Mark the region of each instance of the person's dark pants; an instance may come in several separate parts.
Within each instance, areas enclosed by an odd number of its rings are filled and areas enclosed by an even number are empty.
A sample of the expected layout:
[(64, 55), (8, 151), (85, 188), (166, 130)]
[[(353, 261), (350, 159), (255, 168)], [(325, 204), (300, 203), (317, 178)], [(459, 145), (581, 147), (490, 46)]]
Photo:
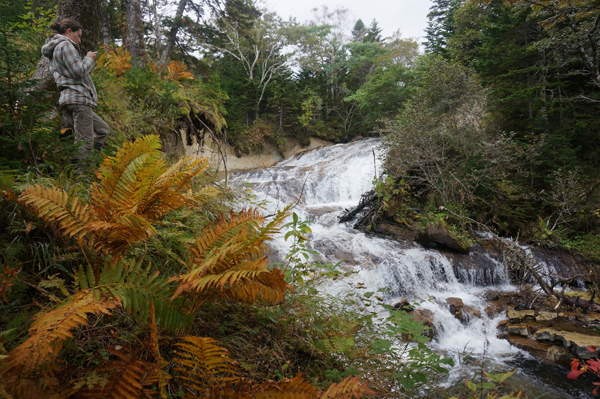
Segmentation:
[(82, 143), (78, 152), (72, 158), (77, 161), (86, 159), (93, 148), (100, 149), (106, 140), (110, 131), (109, 126), (98, 116), (94, 112), (90, 106), (75, 104), (62, 105), (66, 111), (72, 115), (73, 121), (74, 137), (75, 143)]

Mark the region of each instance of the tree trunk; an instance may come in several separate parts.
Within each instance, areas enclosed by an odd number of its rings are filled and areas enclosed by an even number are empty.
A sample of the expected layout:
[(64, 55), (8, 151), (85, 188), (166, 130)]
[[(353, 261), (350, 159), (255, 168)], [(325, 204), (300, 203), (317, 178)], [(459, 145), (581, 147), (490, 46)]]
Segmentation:
[(123, 5), (125, 12), (126, 20), (127, 24), (126, 31), (124, 35), (124, 47), (128, 49), (131, 55), (132, 63), (136, 65), (142, 65), (145, 54), (141, 7), (139, 0), (124, 0)]
[[(89, 51), (95, 51), (101, 38), (101, 28), (102, 2), (97, 0), (59, 0), (57, 11), (57, 21), (67, 18), (71, 18), (77, 20), (82, 25), (83, 29), (82, 41), (80, 45), (81, 52), (85, 54)], [(32, 78), (39, 81), (36, 85), (27, 91), (33, 92), (45, 90), (50, 91), (57, 91), (52, 75), (49, 70), (49, 60), (42, 56), (37, 66)]]
[(108, 0), (102, 0), (102, 5), (103, 9), (102, 18), (101, 25), (102, 23), (102, 38), (104, 45), (108, 45), (112, 43), (110, 36), (110, 30), (108, 13), (103, 10), (105, 10), (107, 5), (106, 2)]
[(181, 23), (184, 11), (189, 0), (179, 0), (178, 7), (175, 16), (173, 20), (173, 24), (169, 32), (165, 46), (164, 51), (161, 58), (161, 64), (165, 65), (165, 64), (169, 63), (174, 47), (178, 31), (181, 27)]
[(152, 16), (153, 25), (155, 40), (155, 53), (156, 61), (159, 62), (162, 55), (162, 45), (161, 34), (160, 17), (158, 14), (157, 0), (153, 0), (152, 5), (152, 10), (153, 18)]

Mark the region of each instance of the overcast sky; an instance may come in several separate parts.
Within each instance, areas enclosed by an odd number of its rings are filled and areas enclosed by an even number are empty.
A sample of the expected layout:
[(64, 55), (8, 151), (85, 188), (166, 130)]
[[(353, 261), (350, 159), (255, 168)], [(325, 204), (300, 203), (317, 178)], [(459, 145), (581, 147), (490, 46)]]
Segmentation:
[(312, 8), (319, 8), (323, 5), (327, 5), (331, 10), (341, 6), (351, 11), (354, 22), (360, 18), (368, 26), (372, 20), (376, 19), (384, 37), (392, 35), (399, 28), (403, 38), (415, 38), (422, 42), (427, 22), (427, 14), (432, 3), (431, 0), (306, 0), (266, 0), (267, 6), (286, 20), (289, 16), (295, 16), (300, 23), (313, 19)]

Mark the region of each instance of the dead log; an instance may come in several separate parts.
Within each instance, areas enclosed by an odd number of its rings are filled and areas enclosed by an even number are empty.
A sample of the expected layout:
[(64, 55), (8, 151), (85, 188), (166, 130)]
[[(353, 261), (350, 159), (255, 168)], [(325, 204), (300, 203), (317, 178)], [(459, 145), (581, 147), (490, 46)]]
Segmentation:
[(339, 223), (344, 223), (348, 221), (353, 219), (356, 215), (369, 205), (375, 204), (378, 200), (379, 196), (374, 190), (370, 190), (362, 195), (358, 205), (345, 213), (339, 218)]

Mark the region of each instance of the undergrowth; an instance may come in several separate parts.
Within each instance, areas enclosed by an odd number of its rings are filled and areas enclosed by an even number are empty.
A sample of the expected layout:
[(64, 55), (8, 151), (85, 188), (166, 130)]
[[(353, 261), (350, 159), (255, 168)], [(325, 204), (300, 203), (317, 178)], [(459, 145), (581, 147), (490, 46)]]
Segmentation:
[(344, 275), (334, 264), (311, 264), (305, 244), (309, 225), (293, 214), (286, 236), (295, 241), (284, 265), (268, 265), (264, 242), (277, 233), (288, 213), (288, 207), (268, 221), (254, 209), (230, 211), (231, 191), (216, 182), (204, 159), (182, 158), (169, 165), (160, 151), (160, 139), (148, 135), (118, 149), (115, 156), (105, 158), (88, 186), (69, 177), (2, 179), (0, 213), (6, 229), (0, 240), (3, 256), (0, 271), (0, 372), (2, 376), (0, 394), (5, 398), (182, 397), (296, 397), (301, 398), (410, 397), (429, 390), (431, 377), (444, 373), (450, 361), (428, 350), (422, 324), (413, 321), (406, 313), (393, 311), (385, 321), (366, 308), (373, 295), (357, 289), (340, 297), (327, 296), (320, 287)]

